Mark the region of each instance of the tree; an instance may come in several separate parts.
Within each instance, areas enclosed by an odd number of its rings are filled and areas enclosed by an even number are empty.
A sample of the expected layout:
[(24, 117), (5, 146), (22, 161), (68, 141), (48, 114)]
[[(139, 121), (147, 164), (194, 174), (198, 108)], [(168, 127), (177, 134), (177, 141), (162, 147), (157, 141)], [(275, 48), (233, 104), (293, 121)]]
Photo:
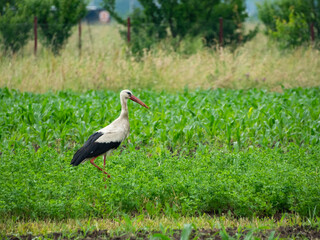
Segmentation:
[[(258, 13), (259, 17), (266, 27), (266, 34), (270, 35), (272, 39), (276, 40), (282, 48), (287, 48), (301, 45), (310, 40), (310, 34), (309, 29), (312, 22), (314, 24), (315, 32), (320, 33), (320, 0), (287, 0), (269, 1), (265, 0), (263, 3), (258, 5)], [(320, 34), (317, 35), (318, 39), (320, 38)]]
[(25, 1), (21, 0), (15, 0), (17, 1), (10, 0), (0, 1), (0, 32), (1, 38), (0, 38), (6, 53), (15, 53), (21, 49), (25, 45), (29, 39), (29, 34), (32, 27), (32, 22), (26, 6)]
[[(204, 0), (200, 1), (196, 0), (139, 0), (141, 7), (134, 10), (131, 16), (133, 37), (131, 45), (133, 51), (138, 52), (145, 48), (149, 49), (153, 44), (169, 37), (175, 39), (174, 43), (178, 43), (183, 39), (187, 37), (202, 37), (206, 45), (210, 46), (216, 43), (219, 35), (219, 19), (221, 16), (224, 20), (224, 43), (229, 44), (237, 42), (243, 42), (254, 36), (257, 29), (246, 35), (243, 32), (243, 23), (247, 16), (244, 0)], [(125, 24), (125, 20), (118, 15), (115, 10), (115, 0), (103, 0), (103, 7), (108, 10), (113, 18), (121, 24)]]
[(86, 12), (86, 4), (85, 0), (32, 0), (31, 7), (38, 19), (38, 22), (41, 32), (43, 44), (52, 49), (53, 53), (58, 54), (62, 47), (65, 45), (66, 41), (70, 36), (72, 32), (72, 27), (76, 24), (85, 16)]

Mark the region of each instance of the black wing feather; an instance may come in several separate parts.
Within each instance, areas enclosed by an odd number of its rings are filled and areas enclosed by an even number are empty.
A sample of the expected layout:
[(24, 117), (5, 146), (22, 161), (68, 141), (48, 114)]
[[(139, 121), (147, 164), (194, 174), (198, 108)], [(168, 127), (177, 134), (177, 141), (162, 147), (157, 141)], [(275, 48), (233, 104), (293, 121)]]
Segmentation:
[(99, 132), (97, 132), (92, 135), (89, 138), (79, 150), (75, 153), (71, 162), (71, 165), (76, 166), (83, 162), (85, 159), (90, 158), (96, 157), (101, 155), (112, 149), (113, 149), (117, 148), (120, 144), (122, 142), (117, 142), (101, 143), (95, 142), (99, 137), (103, 135), (103, 133)]

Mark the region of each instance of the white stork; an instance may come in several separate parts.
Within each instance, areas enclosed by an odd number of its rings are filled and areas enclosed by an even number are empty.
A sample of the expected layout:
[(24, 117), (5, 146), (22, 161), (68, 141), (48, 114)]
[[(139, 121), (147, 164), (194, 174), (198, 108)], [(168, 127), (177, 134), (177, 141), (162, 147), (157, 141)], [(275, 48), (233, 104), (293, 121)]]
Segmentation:
[(104, 154), (104, 165), (105, 167), (106, 155), (110, 151), (117, 148), (121, 143), (129, 134), (129, 130), (130, 130), (128, 114), (127, 100), (129, 99), (138, 103), (144, 107), (150, 108), (139, 99), (133, 95), (131, 91), (127, 90), (123, 90), (120, 94), (121, 108), (121, 112), (120, 116), (116, 119), (109, 125), (99, 130), (90, 136), (81, 148), (75, 153), (71, 162), (71, 165), (76, 166), (90, 159), (90, 163), (100, 170), (110, 178), (110, 175), (94, 163), (94, 160), (98, 157)]

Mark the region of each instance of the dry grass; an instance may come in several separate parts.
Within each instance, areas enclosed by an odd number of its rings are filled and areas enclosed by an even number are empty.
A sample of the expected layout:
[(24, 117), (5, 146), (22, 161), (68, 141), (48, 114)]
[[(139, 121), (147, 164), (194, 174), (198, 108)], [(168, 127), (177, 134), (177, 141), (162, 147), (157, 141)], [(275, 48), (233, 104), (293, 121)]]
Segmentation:
[(0, 233), (3, 235), (11, 235), (9, 234), (24, 235), (30, 233), (34, 235), (44, 235), (55, 232), (71, 233), (80, 230), (84, 231), (101, 230), (106, 230), (116, 232), (126, 232), (140, 229), (159, 230), (161, 224), (164, 228), (177, 229), (183, 229), (184, 224), (191, 223), (198, 229), (202, 228), (207, 229), (221, 229), (222, 225), (231, 228), (237, 227), (246, 228), (261, 228), (274, 229), (283, 226), (290, 226), (303, 224), (302, 220), (299, 216), (295, 215), (284, 217), (280, 220), (276, 220), (273, 218), (263, 218), (265, 219), (254, 218), (250, 219), (246, 218), (240, 218), (238, 219), (226, 216), (214, 217), (206, 215), (199, 217), (182, 217), (178, 219), (164, 217), (149, 218), (142, 215), (131, 219), (131, 223), (125, 222), (125, 219), (89, 219), (75, 220), (71, 219), (63, 221), (56, 221), (52, 220), (44, 221), (17, 221), (9, 220), (4, 223), (0, 222)]
[(266, 88), (272, 90), (279, 90), (281, 85), (289, 88), (294, 87), (311, 87), (320, 85), (320, 51), (310, 48), (301, 48), (285, 53), (278, 50), (273, 44), (269, 43), (264, 35), (260, 34), (255, 39), (240, 47), (234, 52), (227, 49), (207, 49), (200, 46), (197, 53), (189, 56), (159, 48), (153, 51), (145, 53), (141, 61), (136, 60), (128, 54), (128, 49), (125, 42), (121, 39), (115, 26), (91, 26), (83, 25), (83, 46), (81, 58), (77, 46), (77, 31), (72, 37), (60, 56), (54, 56), (40, 45), (38, 57), (33, 56), (32, 42), (26, 47), (22, 53), (12, 57), (1, 56), (0, 65), (0, 87), (6, 87), (18, 89), (23, 91), (42, 92), (54, 90), (72, 89), (78, 91), (84, 91), (90, 89), (109, 89), (118, 90), (124, 88), (138, 89), (143, 88), (150, 88), (158, 90), (178, 90), (187, 86), (191, 89), (200, 88), (216, 88), (220, 87), (231, 88)]

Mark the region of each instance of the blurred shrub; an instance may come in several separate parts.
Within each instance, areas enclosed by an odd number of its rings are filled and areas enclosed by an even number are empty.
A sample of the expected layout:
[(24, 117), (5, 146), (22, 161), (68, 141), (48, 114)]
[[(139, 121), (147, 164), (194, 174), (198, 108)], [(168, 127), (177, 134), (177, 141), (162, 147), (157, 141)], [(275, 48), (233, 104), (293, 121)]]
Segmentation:
[(0, 3), (0, 29), (1, 41), (6, 52), (16, 52), (26, 44), (30, 37), (29, 33), (32, 27), (32, 19), (34, 16), (38, 16), (38, 25), (40, 29), (39, 34), (41, 41), (57, 55), (72, 33), (72, 28), (79, 20), (85, 16), (86, 10), (86, 0), (19, 0), (15, 1), (7, 0)]
[(27, 8), (24, 3), (24, 1), (14, 1), (16, 2), (6, 0), (5, 1), (1, 1), (0, 6), (0, 39), (4, 49), (5, 53), (15, 53), (21, 49), (27, 42), (29, 38), (29, 34), (32, 27), (31, 19), (28, 13)]
[(315, 36), (319, 39), (320, 35), (318, 34), (320, 30), (320, 0), (290, 0), (266, 1), (258, 5), (258, 12), (260, 20), (266, 25), (266, 34), (270, 35), (272, 39), (276, 40), (279, 44), (280, 48), (288, 48), (304, 44), (310, 40), (310, 26), (312, 22), (314, 24)]
[(281, 49), (284, 49), (292, 47), (299, 46), (309, 41), (310, 37), (309, 31), (308, 24), (303, 14), (295, 13), (293, 9), (289, 16), (289, 21), (277, 19), (276, 22), (276, 29), (274, 30), (269, 29), (269, 33), (271, 37), (271, 38), (278, 42), (279, 45)]
[(39, 27), (41, 28), (42, 42), (54, 52), (52, 53), (58, 54), (60, 50), (64, 45), (72, 33), (72, 27), (78, 23), (80, 19), (84, 17), (86, 12), (86, 0), (34, 0), (30, 6), (35, 14), (38, 18)]

